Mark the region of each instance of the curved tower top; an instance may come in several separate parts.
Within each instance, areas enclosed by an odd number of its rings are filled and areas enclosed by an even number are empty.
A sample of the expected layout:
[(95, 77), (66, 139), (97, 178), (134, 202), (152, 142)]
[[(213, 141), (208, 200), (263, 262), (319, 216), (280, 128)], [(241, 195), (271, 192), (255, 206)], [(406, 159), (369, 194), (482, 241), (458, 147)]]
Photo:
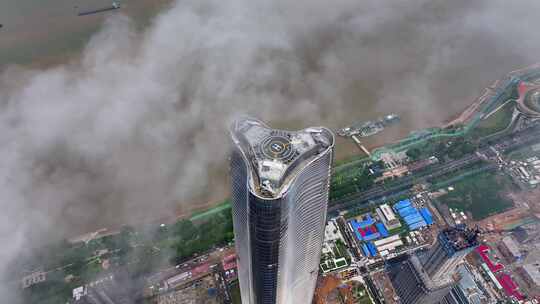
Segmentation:
[(271, 129), (261, 121), (254, 119), (246, 118), (237, 121), (233, 124), (231, 131), (233, 140), (248, 161), (249, 171), (249, 186), (252, 193), (263, 199), (276, 199), (281, 197), (287, 190), (297, 174), (310, 163), (326, 153), (334, 144), (334, 137), (329, 129), (322, 127), (312, 127), (297, 131), (290, 131)]
[(262, 122), (252, 119), (243, 119), (234, 123), (231, 129), (231, 136), (234, 144), (231, 153), (231, 198), (239, 280), (243, 304), (310, 304), (313, 297), (319, 266), (328, 202), (334, 140), (333, 135), (327, 128), (313, 127), (298, 131), (288, 131), (271, 129)]

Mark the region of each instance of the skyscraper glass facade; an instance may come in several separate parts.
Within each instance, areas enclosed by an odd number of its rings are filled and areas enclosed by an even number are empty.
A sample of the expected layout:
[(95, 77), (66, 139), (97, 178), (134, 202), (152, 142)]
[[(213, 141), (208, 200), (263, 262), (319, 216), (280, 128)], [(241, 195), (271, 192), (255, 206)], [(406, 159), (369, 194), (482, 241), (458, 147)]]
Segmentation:
[(321, 127), (304, 129), (296, 132), (271, 129), (258, 120), (244, 119), (236, 122), (233, 126), (231, 132), (234, 145), (231, 157), (232, 199), (236, 246), (238, 258), (240, 287), (243, 304), (294, 304), (311, 303), (317, 277), (327, 209), (330, 175), (333, 154), (334, 138), (329, 130)]

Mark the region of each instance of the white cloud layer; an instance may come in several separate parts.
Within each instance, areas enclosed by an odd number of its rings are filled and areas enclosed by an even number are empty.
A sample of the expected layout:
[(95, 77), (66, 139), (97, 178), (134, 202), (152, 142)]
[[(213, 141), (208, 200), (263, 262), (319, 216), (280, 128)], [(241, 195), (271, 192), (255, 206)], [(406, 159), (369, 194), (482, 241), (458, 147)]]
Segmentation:
[(467, 104), (482, 87), (513, 68), (539, 61), (540, 41), (536, 30), (540, 2), (529, 0), (520, 2), (447, 0), (421, 1), (351, 0), (323, 1), (181, 0), (157, 17), (145, 32), (136, 31), (127, 17), (115, 14), (89, 42), (80, 60), (45, 70), (27, 70), (17, 67), (9, 67), (0, 76), (0, 274), (21, 250), (55, 238), (112, 223), (123, 223), (172, 212), (181, 204), (212, 190), (213, 182), (207, 173), (224, 163), (228, 149), (227, 124), (235, 115), (250, 114), (269, 121), (293, 121), (296, 125), (327, 124), (338, 126), (364, 112), (400, 112), (408, 120), (420, 124), (438, 121)]

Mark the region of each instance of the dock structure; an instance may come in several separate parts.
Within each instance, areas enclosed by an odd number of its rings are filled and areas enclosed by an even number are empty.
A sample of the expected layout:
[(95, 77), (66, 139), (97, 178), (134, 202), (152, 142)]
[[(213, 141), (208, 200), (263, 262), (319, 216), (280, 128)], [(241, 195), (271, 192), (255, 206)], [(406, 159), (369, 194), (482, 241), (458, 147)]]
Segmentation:
[(370, 152), (362, 143), (358, 138), (356, 135), (351, 135), (352, 138), (358, 146), (364, 153), (370, 157), (371, 157), (371, 153)]
[(354, 135), (361, 137), (368, 137), (376, 134), (384, 130), (388, 126), (397, 123), (400, 119), (398, 115), (394, 114), (390, 114), (376, 120), (374, 121), (357, 122), (347, 127), (337, 130), (337, 135), (345, 137), (350, 137)]

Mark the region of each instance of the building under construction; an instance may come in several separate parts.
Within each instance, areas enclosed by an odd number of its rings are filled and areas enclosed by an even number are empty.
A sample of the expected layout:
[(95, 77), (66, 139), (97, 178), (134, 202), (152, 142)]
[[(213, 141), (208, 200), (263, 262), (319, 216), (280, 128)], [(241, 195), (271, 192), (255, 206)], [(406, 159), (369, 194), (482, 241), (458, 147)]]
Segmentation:
[(434, 245), (425, 256), (420, 257), (416, 255), (411, 255), (406, 261), (395, 266), (390, 269), (390, 278), (398, 296), (403, 304), (430, 303), (438, 303), (449, 293), (451, 289), (456, 283), (454, 277), (458, 264), (460, 264), (468, 253), (472, 251), (479, 244), (477, 239), (478, 233), (476, 230), (467, 229), (463, 224), (459, 226), (448, 228), (440, 232)]

